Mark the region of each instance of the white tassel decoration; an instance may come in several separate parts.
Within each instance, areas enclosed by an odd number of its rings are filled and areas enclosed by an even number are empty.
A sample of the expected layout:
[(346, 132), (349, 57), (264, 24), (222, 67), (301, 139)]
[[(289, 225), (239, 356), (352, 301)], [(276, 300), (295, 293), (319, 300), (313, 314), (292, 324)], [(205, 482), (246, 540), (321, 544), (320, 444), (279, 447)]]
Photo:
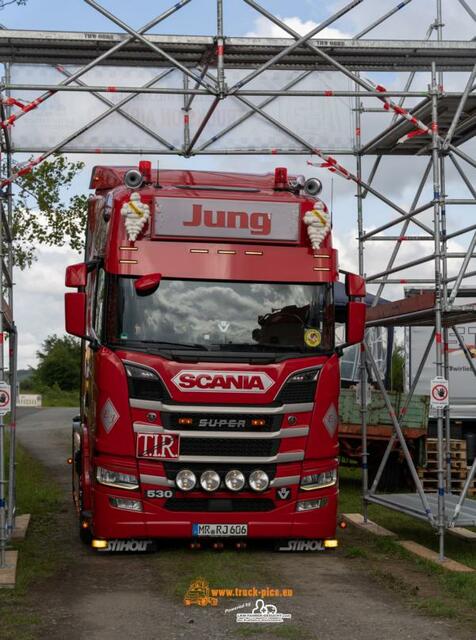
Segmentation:
[(134, 242), (150, 218), (150, 210), (149, 206), (141, 201), (139, 193), (135, 192), (131, 194), (130, 201), (123, 204), (121, 210), (121, 214), (125, 219), (125, 226), (129, 240)]

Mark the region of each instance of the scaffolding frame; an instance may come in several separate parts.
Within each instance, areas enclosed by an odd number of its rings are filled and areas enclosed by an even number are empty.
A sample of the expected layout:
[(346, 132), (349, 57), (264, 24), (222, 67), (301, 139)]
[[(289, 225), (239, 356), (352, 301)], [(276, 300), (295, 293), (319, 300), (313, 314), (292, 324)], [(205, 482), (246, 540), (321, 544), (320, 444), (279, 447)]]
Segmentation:
[[(125, 153), (124, 149), (111, 147), (102, 149), (70, 146), (75, 139), (112, 114), (117, 114), (157, 141), (156, 155), (194, 156), (199, 155), (310, 155), (309, 164), (324, 168), (356, 185), (359, 273), (366, 275), (365, 255), (368, 242), (384, 241), (393, 244), (386, 270), (366, 276), (368, 284), (378, 284), (376, 303), (387, 285), (402, 284), (402, 273), (426, 263), (434, 263), (434, 278), (404, 277), (405, 283), (433, 285), (436, 299), (428, 313), (435, 330), (425, 353), (427, 358), (434, 340), (437, 348), (436, 374), (448, 377), (447, 332), (451, 322), (460, 323), (475, 315), (475, 308), (455, 310), (456, 294), (462, 282), (476, 273), (468, 268), (476, 246), (476, 224), (447, 233), (447, 205), (476, 205), (476, 192), (462, 164), (476, 168), (476, 160), (459, 147), (476, 132), (476, 113), (468, 115), (464, 106), (474, 104), (476, 41), (444, 41), (441, 0), (435, 0), (436, 15), (423, 40), (372, 40), (363, 37), (417, 0), (403, 0), (350, 39), (316, 40), (319, 33), (358, 7), (363, 0), (352, 0), (303, 36), (254, 0), (241, 1), (289, 36), (281, 38), (237, 38), (224, 35), (224, 0), (210, 3), (216, 19), (216, 33), (212, 36), (149, 35), (149, 31), (193, 1), (181, 0), (137, 30), (93, 0), (82, 1), (121, 29), (122, 33), (85, 33), (0, 30), (0, 60), (5, 66), (5, 76), (0, 86), (1, 145), (6, 159), (6, 170), (0, 178), (1, 201), (0, 230), (1, 286), (0, 306), (1, 330), (11, 335), (10, 370), (12, 385), (16, 385), (16, 334), (12, 312), (12, 247), (13, 183), (51, 155), (67, 149), (67, 153)], [(438, 491), (435, 509), (434, 495), (425, 494), (402, 431), (406, 406), (397, 417), (370, 349), (363, 345), (360, 360), (362, 417), (362, 485), (364, 516), (371, 502), (426, 519), (439, 531), (440, 559), (444, 559), (445, 530), (458, 523), (476, 524), (476, 502), (465, 498), (476, 471), (475, 461), (459, 498), (445, 495), (451, 461), (449, 457), (449, 412), (438, 413)], [(355, 145), (348, 148), (320, 149), (265, 110), (278, 97), (354, 98)], [(14, 147), (10, 127), (61, 92), (88, 92), (107, 107), (104, 112), (48, 149), (40, 148), (33, 139), (28, 146)], [(373, 184), (384, 156), (429, 155), (429, 160), (410, 208), (405, 209)], [(183, 143), (179, 147), (123, 109), (127, 103), (144, 94), (182, 96)], [(387, 405), (394, 431), (371, 488), (368, 482), (368, 444), (365, 407), (369, 371), (373, 374)], [(5, 429), (0, 418), (0, 567), (5, 565), (5, 549), (15, 523), (15, 409), (12, 414), (9, 467), (5, 474), (3, 434)], [(265, 121), (299, 147), (210, 149), (211, 145), (251, 117)], [(139, 87), (91, 85), (80, 78), (93, 68), (107, 64), (165, 68), (156, 77)], [(377, 491), (382, 472), (397, 441), (404, 454), (416, 487), (416, 496), (382, 496)], [(53, 65), (65, 78), (59, 83), (11, 83), (10, 64), (32, 63)], [(311, 74), (323, 70), (337, 71), (353, 83), (351, 91), (298, 89), (298, 84)], [(247, 112), (213, 136), (203, 140), (210, 119), (224, 100), (238, 101)], [(362, 145), (362, 113), (392, 113), (391, 123), (378, 139)], [(395, 216), (379, 227), (365, 232), (364, 203), (370, 193)], [(411, 72), (402, 90), (388, 90), (361, 75), (370, 71), (406, 71)], [(249, 83), (273, 68), (295, 71), (296, 76), (277, 89), (247, 88)], [(472, 197), (449, 199), (446, 193), (445, 167), (449, 158)], [(431, 242), (431, 254), (405, 263), (395, 264), (401, 247), (406, 241)], [(464, 91), (444, 92), (443, 71), (463, 71), (469, 75)], [(197, 96), (210, 96), (210, 105), (194, 132), (190, 126), (190, 111)], [(449, 253), (448, 240), (475, 231), (465, 252)], [(415, 74), (420, 71), (431, 72), (429, 90), (411, 90)], [(181, 86), (171, 88), (156, 85), (174, 70), (181, 72)], [(226, 71), (234, 69), (247, 69), (247, 76), (228, 87)], [(29, 103), (11, 96), (19, 91), (44, 91)], [(422, 204), (418, 203), (431, 173), (434, 197)], [(335, 159), (339, 155), (354, 156), (356, 169), (352, 172)], [(14, 165), (14, 153), (40, 153), (21, 165)], [(450, 122), (439, 125), (440, 108), (447, 100)], [(457, 276), (449, 275), (448, 260), (463, 260)], [(459, 0), (459, 9), (476, 22), (476, 15), (464, 0)], [(376, 156), (366, 180), (363, 176), (363, 158)], [(403, 105), (407, 98), (421, 98), (421, 103), (409, 110)], [(433, 225), (424, 222), (420, 214), (433, 211)], [(108, 92), (125, 94), (119, 102), (111, 101)], [(387, 324), (400, 325), (401, 317), (386, 317)], [(363, 106), (368, 99), (379, 101), (379, 108)], [(384, 233), (402, 224), (397, 236)], [(415, 379), (407, 401), (407, 407), (418, 383)], [(80, 67), (72, 72), (63, 67), (69, 63)], [(129, 153), (138, 155), (143, 150), (130, 146)], [(3, 354), (0, 358), (0, 381), (4, 372)], [(417, 229), (413, 235), (406, 233), (411, 224)], [(448, 507), (455, 507), (450, 517), (446, 515)], [(257, 96), (263, 99), (256, 103), (249, 99)], [(470, 362), (470, 353), (462, 347)]]

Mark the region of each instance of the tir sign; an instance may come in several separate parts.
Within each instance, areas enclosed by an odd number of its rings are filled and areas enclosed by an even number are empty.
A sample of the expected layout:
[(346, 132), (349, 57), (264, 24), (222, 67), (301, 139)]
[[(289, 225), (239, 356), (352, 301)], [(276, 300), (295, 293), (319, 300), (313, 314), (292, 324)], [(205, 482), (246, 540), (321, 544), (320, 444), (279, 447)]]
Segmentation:
[(155, 198), (153, 224), (153, 237), (176, 236), (201, 237), (245, 240), (257, 242), (261, 240), (277, 240), (294, 243), (299, 240), (299, 204), (292, 203), (240, 200), (203, 199), (191, 198)]
[(161, 434), (137, 433), (137, 458), (162, 459), (175, 459), (179, 457), (179, 435), (171, 434)]

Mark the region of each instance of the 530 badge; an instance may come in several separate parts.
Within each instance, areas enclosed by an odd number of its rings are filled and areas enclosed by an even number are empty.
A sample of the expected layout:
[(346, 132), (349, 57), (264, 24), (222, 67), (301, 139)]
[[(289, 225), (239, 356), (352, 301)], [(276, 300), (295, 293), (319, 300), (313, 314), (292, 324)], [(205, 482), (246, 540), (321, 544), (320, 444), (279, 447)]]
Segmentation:
[(174, 494), (174, 491), (169, 489), (149, 489), (144, 491), (144, 497), (151, 499), (157, 498), (155, 499), (163, 499), (172, 498)]

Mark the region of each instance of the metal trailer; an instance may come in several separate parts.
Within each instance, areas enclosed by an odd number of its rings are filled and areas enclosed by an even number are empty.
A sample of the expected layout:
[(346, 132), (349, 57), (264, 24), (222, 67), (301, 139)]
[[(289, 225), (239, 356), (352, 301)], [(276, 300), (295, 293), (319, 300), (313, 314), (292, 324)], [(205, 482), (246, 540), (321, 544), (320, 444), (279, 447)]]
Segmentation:
[[(1, 88), (1, 145), (8, 165), (0, 182), (3, 197), (0, 230), (3, 263), (0, 267), (2, 330), (12, 336), (11, 363), (12, 378), (15, 370), (15, 332), (12, 311), (11, 242), (12, 186), (16, 180), (56, 152), (105, 153), (124, 152), (124, 148), (83, 142), (81, 136), (112, 115), (128, 122), (154, 140), (153, 154), (160, 155), (309, 155), (321, 166), (356, 185), (360, 274), (367, 274), (367, 283), (377, 285), (376, 301), (389, 284), (432, 285), (435, 293), (433, 301), (415, 311), (404, 304), (375, 307), (376, 317), (369, 313), (369, 326), (414, 326), (422, 323), (434, 328), (426, 353), (434, 339), (436, 346), (435, 374), (442, 376), (450, 373), (444, 349), (450, 327), (474, 321), (475, 305), (456, 306), (456, 295), (463, 281), (476, 274), (469, 266), (476, 244), (476, 223), (461, 227), (453, 208), (475, 205), (476, 191), (467, 171), (476, 167), (476, 160), (460, 146), (474, 136), (476, 103), (474, 94), (476, 41), (443, 40), (442, 1), (424, 2), (430, 24), (425, 40), (405, 40), (405, 33), (395, 33), (395, 40), (369, 39), (368, 34), (401, 11), (423, 0), (402, 0), (385, 13), (379, 13), (380, 3), (366, 4), (365, 8), (376, 11), (369, 25), (350, 39), (317, 39), (320, 32), (350, 12), (358, 10), (362, 0), (352, 0), (303, 36), (255, 0), (241, 1), (290, 37), (281, 38), (237, 38), (224, 35), (224, 0), (207, 3), (215, 15), (216, 30), (213, 36), (147, 35), (150, 30), (193, 1), (181, 0), (139, 29), (133, 28), (94, 0), (82, 0), (107, 19), (122, 33), (84, 33), (7, 30), (0, 31), (0, 59), (5, 65), (5, 76)], [(440, 560), (444, 559), (445, 530), (454, 525), (476, 525), (476, 501), (466, 499), (467, 489), (476, 472), (476, 461), (460, 496), (445, 494), (445, 472), (450, 468), (445, 456), (445, 444), (449, 438), (449, 418), (444, 409), (438, 414), (438, 493), (426, 495), (417, 474), (402, 431), (406, 412), (396, 415), (372, 353), (364, 346), (361, 359), (362, 401), (362, 485), (365, 517), (368, 503), (380, 504), (427, 521), (439, 532)], [(394, 430), (381, 464), (381, 472), (396, 441), (400, 443), (416, 486), (416, 494), (384, 495), (377, 493), (379, 474), (370, 488), (367, 475), (366, 389), (367, 371), (372, 371), (383, 394)], [(283, 97), (302, 100), (309, 117), (309, 99), (321, 98), (334, 103), (347, 96), (354, 100), (355, 144), (322, 143), (299, 131), (303, 117), (286, 124), (268, 106)], [(44, 103), (69, 92), (86, 93), (108, 107), (78, 129), (73, 116), (66, 136), (51, 144), (39, 138), (45, 127), (37, 127), (28, 140), (16, 145), (20, 120), (45, 112)], [(384, 156), (405, 159), (419, 154), (429, 159), (411, 206), (401, 206), (374, 184)], [(168, 140), (171, 127), (159, 133), (125, 107), (144, 94), (158, 99), (175, 95), (181, 130), (181, 144)], [(15, 509), (15, 476), (14, 437), (10, 439), (11, 452), (7, 474), (5, 467), (4, 427), (0, 426), (0, 566), (5, 566), (5, 548), (11, 532)], [(107, 63), (137, 69), (164, 68), (140, 86), (132, 82), (89, 85), (86, 73)], [(276, 133), (279, 144), (228, 145), (226, 136), (252, 117)], [(42, 74), (31, 74), (22, 82), (11, 82), (12, 65), (52, 65), (63, 78), (60, 82), (31, 82)], [(387, 267), (379, 273), (369, 273), (366, 257), (370, 242), (385, 241), (391, 249)], [(396, 91), (366, 79), (361, 73), (410, 71), (407, 81)], [(390, 113), (392, 124), (371, 140), (364, 143), (363, 128), (368, 113)], [(380, 201), (386, 222), (366, 232), (364, 221), (364, 202), (370, 195)], [(205, 134), (217, 111), (227, 104), (237, 105), (241, 113), (206, 140)], [(401, 247), (413, 241), (430, 243), (428, 255), (396, 264)], [(349, 88), (316, 88), (315, 75), (331, 70), (350, 82)], [(445, 173), (454, 166), (471, 197), (449, 197)], [(442, 72), (465, 72), (467, 80), (463, 91), (444, 91)], [(287, 70), (286, 80), (267, 88), (261, 82), (268, 71)], [(476, 21), (476, 14), (465, 0), (459, 0), (450, 8), (470, 21)], [(430, 74), (429, 88), (411, 90), (417, 71)], [(190, 116), (200, 99), (208, 101), (199, 121), (192, 128)], [(348, 168), (335, 159), (340, 153), (355, 156), (355, 171)], [(432, 196), (424, 204), (418, 204), (430, 174), (433, 185)], [(17, 152), (40, 154), (25, 163), (15, 165), (12, 159)], [(465, 243), (465, 252), (450, 252), (447, 241), (456, 238)], [(426, 277), (414, 269), (423, 264), (433, 264), (434, 276)], [(131, 141), (127, 153), (142, 154), (144, 147)], [(375, 160), (368, 174), (363, 170), (367, 157)], [(406, 109), (404, 101), (419, 98), (419, 104)], [(420, 214), (433, 211), (433, 222), (427, 223)], [(181, 81), (167, 84), (177, 73)], [(461, 262), (453, 276), (454, 259)], [(298, 87), (311, 77), (311, 86)], [(33, 99), (21, 98), (33, 91)], [(14, 435), (14, 416), (9, 430)]]

